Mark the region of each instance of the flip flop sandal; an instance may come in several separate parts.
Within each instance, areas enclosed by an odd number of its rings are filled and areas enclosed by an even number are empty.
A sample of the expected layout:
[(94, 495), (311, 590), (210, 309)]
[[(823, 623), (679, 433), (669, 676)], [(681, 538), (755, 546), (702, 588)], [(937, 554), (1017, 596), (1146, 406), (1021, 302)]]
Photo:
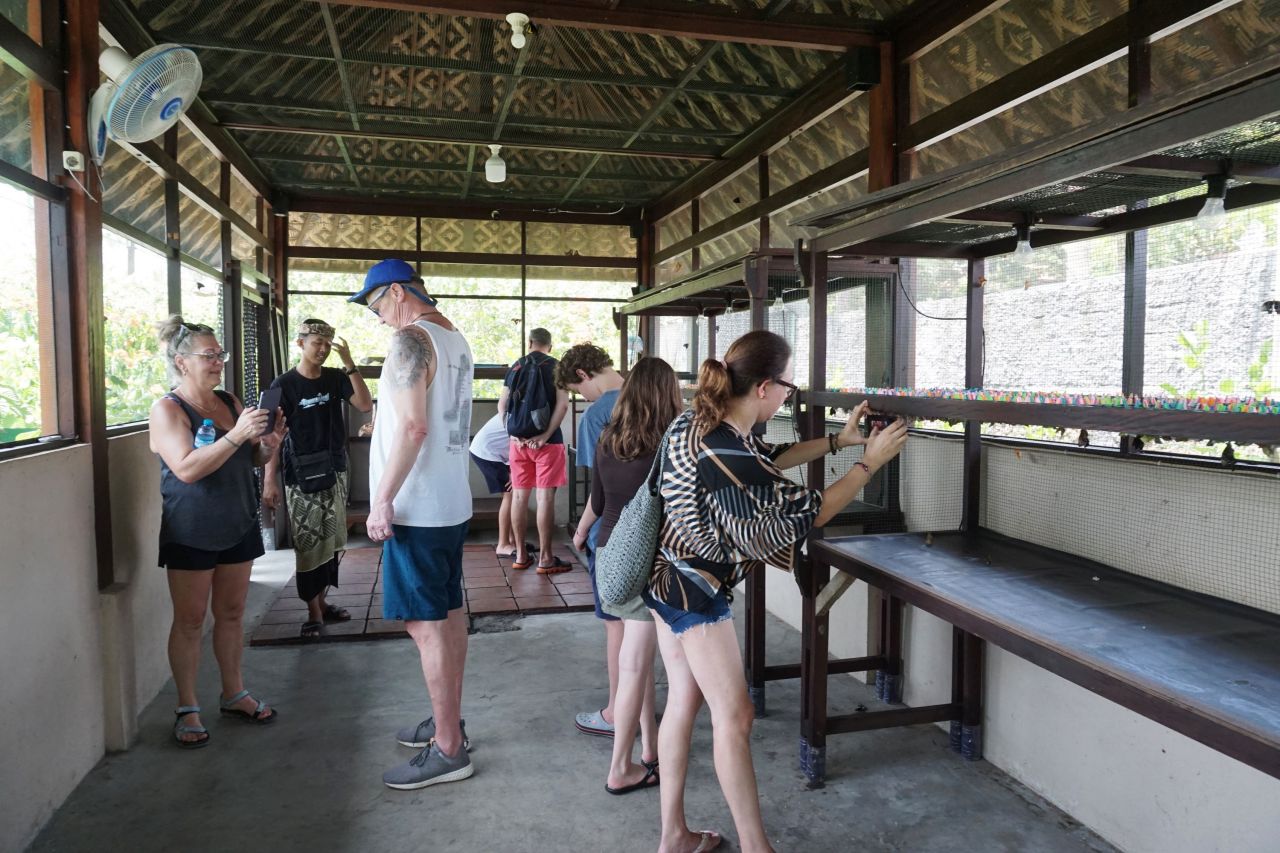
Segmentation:
[(352, 618), (350, 613), (347, 609), (331, 604), (327, 604), (323, 611), (323, 622), (343, 622), (348, 621)]
[(321, 635), (324, 622), (310, 621), (305, 623), (301, 626), (300, 635), (301, 639), (318, 639)]
[[(185, 749), (196, 749), (204, 747), (209, 743), (210, 737), (207, 729), (203, 726), (190, 726), (182, 724), (181, 720), (186, 715), (200, 712), (200, 706), (181, 706), (175, 710), (174, 738), (179, 747)], [(195, 740), (186, 740), (182, 739), (182, 734), (194, 734), (203, 735), (203, 737)]]
[(259, 724), (267, 724), (273, 722), (279, 714), (275, 709), (270, 709), (269, 713), (264, 716), (263, 711), (266, 706), (265, 701), (255, 700), (257, 704), (254, 712), (250, 713), (232, 706), (251, 694), (245, 689), (228, 699), (223, 701), (220, 706), (220, 712), (224, 715), (242, 718), (247, 721)]
[(701, 838), (699, 844), (692, 853), (706, 853), (719, 847), (722, 839), (718, 832), (710, 831), (698, 831)]
[[(516, 552), (514, 549), (510, 552), (506, 553), (497, 551), (495, 546), (495, 552), (498, 557), (504, 559), (514, 559)], [(538, 549), (533, 544), (526, 543), (526, 553), (536, 553)]]
[(515, 570), (526, 570), (530, 568), (535, 564), (533, 558), (529, 558), (522, 562), (513, 560), (510, 567)]
[(575, 727), (585, 734), (609, 737), (614, 737), (614, 726), (603, 717), (603, 709), (598, 711), (578, 713), (575, 719)]
[(538, 574), (546, 575), (562, 573), (572, 571), (574, 567), (570, 564), (555, 556), (552, 563), (548, 565), (538, 565), (537, 570)]
[(636, 783), (618, 788), (612, 788), (606, 784), (606, 790), (609, 794), (616, 795), (622, 795), (643, 789), (657, 787), (660, 783), (657, 762), (651, 764), (645, 764), (646, 772), (643, 778)]

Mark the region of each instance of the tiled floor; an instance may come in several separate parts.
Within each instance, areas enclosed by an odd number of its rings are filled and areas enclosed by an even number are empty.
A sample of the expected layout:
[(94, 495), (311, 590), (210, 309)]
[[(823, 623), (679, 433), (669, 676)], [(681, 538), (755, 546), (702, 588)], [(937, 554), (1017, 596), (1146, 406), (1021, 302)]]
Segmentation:
[[(556, 545), (553, 552), (575, 568), (557, 575), (538, 575), (534, 569), (517, 571), (511, 568), (511, 559), (498, 557), (492, 544), (468, 544), (464, 546), (463, 583), (469, 615), (558, 613), (593, 609), (590, 580), (577, 555), (568, 546)], [(307, 614), (306, 604), (296, 596), (296, 579), (291, 578), (252, 634), (251, 645), (295, 644), (405, 636), (403, 622), (382, 619), (381, 548), (369, 547), (347, 550), (340, 567), (340, 586), (327, 597), (328, 602), (348, 609), (352, 618), (347, 622), (326, 624), (319, 638), (303, 640), (299, 633)]]

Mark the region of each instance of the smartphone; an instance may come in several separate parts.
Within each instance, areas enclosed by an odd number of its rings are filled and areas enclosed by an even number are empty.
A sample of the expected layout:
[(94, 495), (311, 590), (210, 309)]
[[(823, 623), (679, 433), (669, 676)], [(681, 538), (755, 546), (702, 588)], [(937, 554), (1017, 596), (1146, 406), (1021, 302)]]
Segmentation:
[(875, 429), (883, 429), (897, 420), (897, 416), (892, 414), (872, 411), (867, 413), (863, 421), (860, 425), (860, 430), (864, 437), (869, 437)]
[(276, 418), (276, 412), (282, 401), (282, 388), (274, 387), (262, 392), (258, 404), (258, 409), (264, 409), (268, 411), (268, 420), (262, 435), (267, 435), (274, 430)]

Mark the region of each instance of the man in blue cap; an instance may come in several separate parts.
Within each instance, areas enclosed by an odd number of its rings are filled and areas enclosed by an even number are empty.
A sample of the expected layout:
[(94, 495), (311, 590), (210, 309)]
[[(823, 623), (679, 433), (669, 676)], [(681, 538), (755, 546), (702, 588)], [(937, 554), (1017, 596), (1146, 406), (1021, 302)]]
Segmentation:
[(460, 709), (468, 630), (462, 588), (463, 545), (472, 511), (467, 467), (472, 403), (473, 359), (468, 341), (438, 309), (413, 268), (403, 260), (391, 259), (376, 263), (367, 274), (363, 288), (348, 300), (368, 307), (382, 323), (395, 329), (382, 370), (378, 410), (370, 451), (370, 512), (366, 525), (369, 538), (382, 544), (383, 619), (403, 620), (418, 649), (434, 716), (396, 733), (398, 742), (421, 750), (415, 758), (383, 774), (385, 785), (407, 791), (470, 777), (473, 771)]

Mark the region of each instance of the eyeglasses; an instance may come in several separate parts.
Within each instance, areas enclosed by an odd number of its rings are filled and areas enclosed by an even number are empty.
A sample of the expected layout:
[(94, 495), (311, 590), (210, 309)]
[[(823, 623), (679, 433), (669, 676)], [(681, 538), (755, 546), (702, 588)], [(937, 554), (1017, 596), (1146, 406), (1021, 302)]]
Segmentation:
[(795, 392), (799, 390), (798, 386), (790, 382), (778, 378), (773, 381), (779, 385), (787, 389), (785, 400), (789, 400), (793, 398)]
[(384, 297), (389, 291), (391, 287), (387, 286), (382, 289), (382, 290), (374, 299), (367, 303), (366, 307), (376, 316), (380, 317), (380, 314), (375, 307), (376, 303)]
[(228, 362), (231, 356), (231, 352), (224, 350), (214, 352), (185, 352), (180, 354), (187, 356), (193, 356), (208, 360), (216, 359), (218, 361), (224, 363)]

